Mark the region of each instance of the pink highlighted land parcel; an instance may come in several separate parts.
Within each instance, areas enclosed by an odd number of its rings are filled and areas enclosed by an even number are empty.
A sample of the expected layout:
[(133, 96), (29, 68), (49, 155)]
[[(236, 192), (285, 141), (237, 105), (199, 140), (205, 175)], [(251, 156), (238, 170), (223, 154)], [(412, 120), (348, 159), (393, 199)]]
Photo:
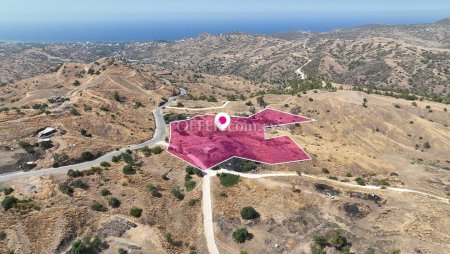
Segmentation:
[(309, 155), (304, 152), (289, 136), (284, 136), (273, 138), (265, 138), (265, 128), (275, 126), (299, 123), (311, 121), (311, 119), (271, 109), (266, 109), (256, 114), (248, 117), (231, 117), (231, 122), (226, 130), (220, 131), (214, 124), (215, 116), (211, 115), (196, 116), (187, 120), (175, 121), (170, 123), (170, 143), (167, 151), (172, 154), (193, 165), (203, 170), (213, 167), (233, 157), (237, 157), (269, 164), (276, 164), (306, 160), (310, 159)]

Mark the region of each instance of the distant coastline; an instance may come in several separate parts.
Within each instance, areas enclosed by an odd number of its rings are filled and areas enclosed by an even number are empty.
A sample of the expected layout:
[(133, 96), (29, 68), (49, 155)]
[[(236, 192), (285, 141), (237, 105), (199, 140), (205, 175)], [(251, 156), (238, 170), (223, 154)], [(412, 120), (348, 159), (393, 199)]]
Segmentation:
[(356, 17), (309, 17), (265, 18), (238, 20), (197, 20), (175, 21), (157, 21), (99, 22), (56, 24), (35, 24), (28, 26), (18, 24), (14, 25), (0, 24), (0, 41), (7, 42), (48, 43), (93, 42), (137, 42), (160, 41), (174, 41), (196, 37), (203, 33), (216, 35), (221, 34), (226, 34), (239, 31), (243, 33), (271, 35), (284, 32), (297, 31), (327, 32), (339, 29), (345, 29), (374, 24), (385, 24), (398, 25), (434, 23), (446, 17), (429, 17), (409, 18), (381, 17), (377, 18), (360, 16)]

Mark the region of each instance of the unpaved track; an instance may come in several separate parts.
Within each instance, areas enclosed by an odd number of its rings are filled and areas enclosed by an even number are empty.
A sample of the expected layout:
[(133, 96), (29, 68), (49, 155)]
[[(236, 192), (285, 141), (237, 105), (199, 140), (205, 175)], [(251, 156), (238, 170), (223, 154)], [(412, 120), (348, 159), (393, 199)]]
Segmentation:
[(155, 145), (163, 141), (165, 136), (165, 123), (162, 111), (163, 107), (169, 104), (178, 97), (186, 95), (186, 90), (180, 87), (180, 94), (174, 97), (170, 97), (168, 101), (163, 105), (153, 110), (153, 114), (155, 119), (156, 126), (153, 138), (149, 140), (139, 144), (131, 145), (125, 147), (119, 150), (110, 152), (92, 161), (85, 162), (56, 168), (49, 168), (32, 171), (23, 172), (23, 171), (0, 175), (0, 182), (4, 182), (22, 178), (37, 176), (66, 172), (71, 169), (76, 170), (80, 170), (88, 168), (94, 166), (98, 165), (104, 161), (110, 161), (113, 156), (117, 156), (124, 152), (128, 149), (131, 150), (135, 150), (140, 149), (146, 146), (150, 146)]

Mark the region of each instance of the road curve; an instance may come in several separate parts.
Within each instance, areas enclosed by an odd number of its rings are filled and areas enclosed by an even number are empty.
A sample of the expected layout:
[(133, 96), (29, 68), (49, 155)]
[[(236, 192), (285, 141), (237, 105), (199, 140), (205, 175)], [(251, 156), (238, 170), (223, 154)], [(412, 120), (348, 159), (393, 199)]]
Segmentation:
[(98, 165), (102, 162), (111, 160), (113, 156), (117, 156), (124, 152), (128, 149), (131, 150), (135, 150), (140, 149), (146, 146), (154, 145), (164, 140), (165, 134), (165, 123), (162, 110), (165, 106), (170, 104), (174, 100), (179, 97), (186, 95), (187, 91), (180, 87), (180, 94), (176, 96), (170, 97), (165, 104), (160, 106), (153, 110), (153, 114), (155, 119), (155, 126), (156, 126), (153, 138), (140, 144), (130, 145), (118, 150), (110, 152), (94, 160), (71, 165), (64, 166), (56, 168), (49, 168), (26, 172), (22, 171), (0, 175), (0, 182), (4, 182), (27, 177), (38, 176), (57, 173), (65, 172), (71, 169), (76, 170), (86, 169), (87, 168)]

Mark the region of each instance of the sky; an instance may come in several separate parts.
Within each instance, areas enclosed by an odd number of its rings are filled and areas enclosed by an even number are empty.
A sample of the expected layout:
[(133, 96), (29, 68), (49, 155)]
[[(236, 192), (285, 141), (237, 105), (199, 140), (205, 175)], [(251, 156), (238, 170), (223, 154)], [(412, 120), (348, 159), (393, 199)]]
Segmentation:
[[(194, 34), (202, 31), (215, 33), (233, 31), (270, 33), (288, 30), (313, 30), (321, 31), (370, 23), (391, 23), (396, 24), (434, 22), (441, 19), (450, 17), (450, 0), (284, 0), (0, 0), (0, 39), (37, 40), (59, 40), (64, 31), (72, 40), (94, 38), (111, 40), (118, 39), (127, 39), (125, 28), (135, 29), (134, 34), (145, 28), (152, 35), (147, 37), (130, 35), (129, 39), (173, 39)], [(108, 31), (108, 38), (95, 35), (95, 31), (111, 29), (112, 26), (122, 27), (121, 35), (114, 36), (114, 30)]]

